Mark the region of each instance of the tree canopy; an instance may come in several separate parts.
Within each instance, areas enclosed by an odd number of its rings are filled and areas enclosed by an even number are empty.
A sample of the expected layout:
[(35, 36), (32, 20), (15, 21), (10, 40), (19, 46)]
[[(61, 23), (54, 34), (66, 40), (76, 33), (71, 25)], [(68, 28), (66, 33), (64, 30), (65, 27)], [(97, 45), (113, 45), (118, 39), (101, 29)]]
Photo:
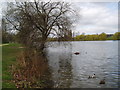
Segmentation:
[[(71, 21), (70, 15), (74, 13), (73, 12), (69, 4), (64, 2), (38, 2), (34, 1), (36, 2), (22, 2), (8, 3), (8, 8), (6, 16), (5, 14), (5, 19), (10, 23), (8, 24), (12, 27), (9, 29), (18, 31), (18, 35), (19, 39), (20, 42), (28, 46), (29, 45), (30, 47), (34, 47), (34, 46), (38, 49), (43, 49), (46, 41), (48, 38), (49, 37), (57, 37), (57, 38), (59, 41), (66, 38), (66, 39), (70, 39), (71, 36), (72, 38), (72, 32), (71, 28), (72, 24), (72, 19)], [(40, 43), (39, 44), (39, 45), (36, 44)]]

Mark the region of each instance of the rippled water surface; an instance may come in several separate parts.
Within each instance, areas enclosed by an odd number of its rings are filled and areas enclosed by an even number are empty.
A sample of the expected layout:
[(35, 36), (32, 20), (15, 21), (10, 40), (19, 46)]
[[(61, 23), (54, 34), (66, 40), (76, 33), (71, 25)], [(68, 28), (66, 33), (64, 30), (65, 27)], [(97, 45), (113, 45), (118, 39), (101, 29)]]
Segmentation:
[[(52, 42), (53, 46), (48, 48), (48, 55), (49, 65), (52, 71), (52, 79), (54, 82), (54, 87), (65, 88), (114, 88), (118, 87), (118, 47), (118, 41), (75, 41), (71, 42), (66, 42), (59, 44), (61, 43)], [(96, 74), (96, 78), (88, 79), (88, 76), (95, 74)], [(105, 79), (105, 84), (102, 85), (98, 83), (103, 79)], [(73, 54), (76, 52), (80, 52), (80, 54), (78, 55)]]

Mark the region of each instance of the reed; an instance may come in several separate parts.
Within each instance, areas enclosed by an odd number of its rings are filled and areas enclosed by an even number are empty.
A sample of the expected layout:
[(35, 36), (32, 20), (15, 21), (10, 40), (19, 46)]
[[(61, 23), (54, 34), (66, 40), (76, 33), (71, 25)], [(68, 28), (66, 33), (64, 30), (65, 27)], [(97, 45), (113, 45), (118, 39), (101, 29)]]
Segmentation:
[(12, 65), (12, 72), (14, 79), (15, 84), (16, 82), (16, 87), (19, 88), (38, 88), (36, 87), (40, 88), (45, 87), (42, 82), (43, 82), (43, 78), (46, 72), (48, 72), (48, 65), (46, 61), (46, 58), (40, 53), (35, 52), (37, 51), (31, 50), (26, 50), (22, 52), (21, 52), (17, 58), (17, 63), (14, 65)]

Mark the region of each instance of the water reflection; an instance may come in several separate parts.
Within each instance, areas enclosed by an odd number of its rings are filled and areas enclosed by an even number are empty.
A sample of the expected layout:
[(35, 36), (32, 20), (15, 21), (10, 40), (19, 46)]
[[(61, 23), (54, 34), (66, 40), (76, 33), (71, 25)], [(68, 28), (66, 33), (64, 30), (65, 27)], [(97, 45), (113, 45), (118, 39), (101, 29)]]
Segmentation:
[(71, 53), (65, 54), (65, 53), (59, 56), (59, 65), (58, 74), (59, 74), (58, 81), (59, 79), (58, 87), (63, 88), (69, 88), (71, 86), (72, 78), (72, 67), (71, 63), (72, 55)]
[[(59, 50), (55, 51), (49, 53), (49, 52), (48, 50), (49, 59), (49, 64), (53, 71), (53, 77), (52, 77), (54, 81), (54, 87), (57, 88), (70, 88), (70, 87), (72, 83), (72, 75), (73, 77), (72, 72), (72, 67), (71, 63), (72, 57), (72, 47), (70, 43), (65, 43), (67, 44), (63, 43), (60, 43), (62, 44), (57, 44), (57, 47), (59, 47)], [(60, 46), (62, 45), (63, 47)]]

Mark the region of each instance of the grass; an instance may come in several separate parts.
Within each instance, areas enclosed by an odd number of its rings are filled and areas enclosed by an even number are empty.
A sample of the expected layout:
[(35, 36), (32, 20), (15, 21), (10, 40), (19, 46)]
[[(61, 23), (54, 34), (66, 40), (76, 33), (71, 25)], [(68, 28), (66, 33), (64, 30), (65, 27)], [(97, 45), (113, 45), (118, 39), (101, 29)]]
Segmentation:
[(1, 45), (2, 47), (2, 88), (15, 88), (15, 85), (12, 81), (13, 78), (10, 71), (11, 69), (11, 67), (10, 66), (15, 63), (16, 63), (16, 58), (20, 51), (24, 49), (18, 48), (22, 45), (15, 43), (10, 43), (6, 45)]

